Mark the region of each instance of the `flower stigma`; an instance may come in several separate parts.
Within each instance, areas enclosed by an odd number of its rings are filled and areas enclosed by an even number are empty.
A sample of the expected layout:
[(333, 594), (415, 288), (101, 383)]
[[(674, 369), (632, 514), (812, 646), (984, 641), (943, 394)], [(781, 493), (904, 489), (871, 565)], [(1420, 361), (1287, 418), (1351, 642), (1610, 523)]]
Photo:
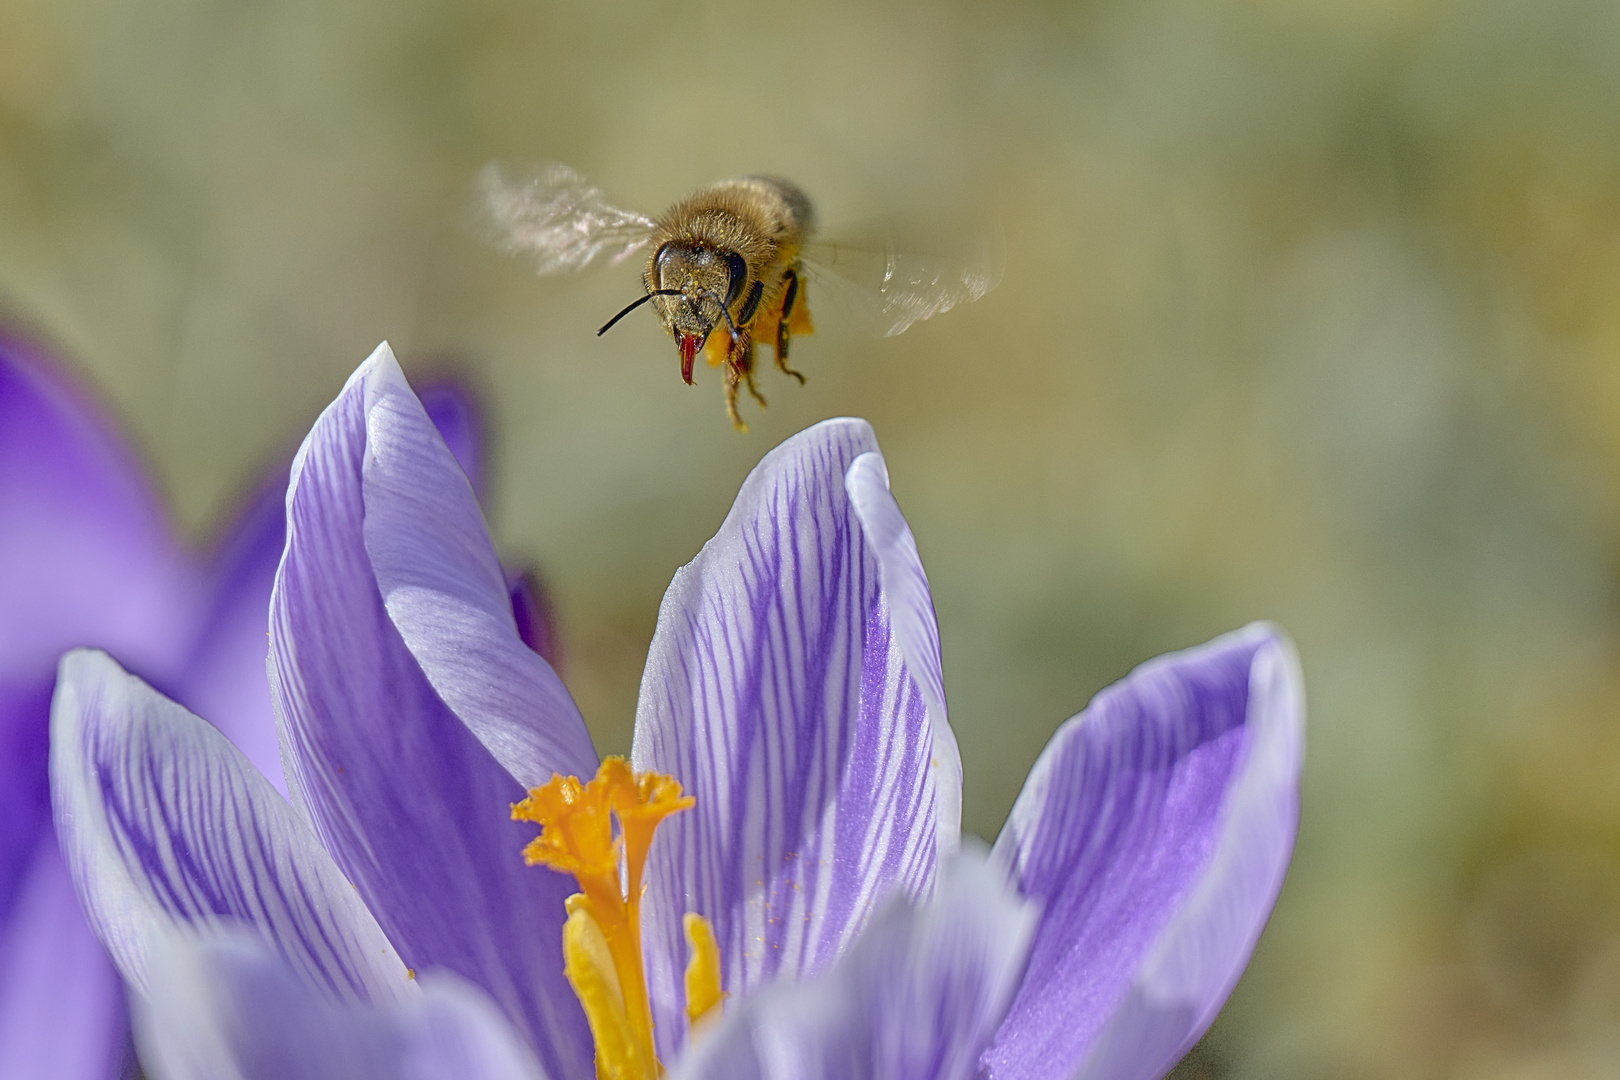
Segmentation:
[[(654, 1050), (651, 1013), (642, 960), (640, 913), (644, 869), (653, 834), (664, 818), (695, 804), (673, 777), (650, 772), (635, 773), (621, 757), (606, 757), (590, 782), (558, 774), (511, 808), (512, 819), (537, 823), (543, 831), (522, 850), (526, 863), (573, 875), (581, 891), (568, 899), (563, 944), (565, 974), (582, 1005), (596, 1044), (596, 1067), (599, 1080), (656, 1080), (662, 1071)], [(685, 978), (688, 1020), (691, 1025), (718, 1013), (722, 998), (719, 954), (711, 926), (702, 916), (688, 912), (683, 925), (692, 954)]]

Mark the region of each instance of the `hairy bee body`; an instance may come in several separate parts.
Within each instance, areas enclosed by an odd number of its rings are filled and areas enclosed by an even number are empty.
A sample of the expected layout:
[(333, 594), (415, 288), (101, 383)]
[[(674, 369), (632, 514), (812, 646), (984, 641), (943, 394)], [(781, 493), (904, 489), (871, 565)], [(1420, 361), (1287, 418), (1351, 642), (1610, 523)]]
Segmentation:
[(765, 405), (754, 383), (755, 343), (773, 346), (776, 368), (804, 382), (804, 377), (786, 366), (790, 338), (812, 333), (806, 298), (806, 270), (830, 285), (868, 311), (873, 331), (888, 336), (985, 294), (1001, 277), (997, 248), (974, 230), (964, 235), (932, 230), (911, 247), (888, 225), (835, 239), (816, 235), (811, 203), (799, 187), (776, 177), (753, 176), (719, 182), (678, 201), (657, 219), (617, 207), (573, 169), (554, 163), (512, 180), (494, 163), (479, 175), (480, 196), (491, 239), (504, 250), (532, 255), (541, 275), (577, 271), (598, 262), (617, 262), (646, 249), (642, 293), (596, 332), (601, 335), (642, 304), (649, 304), (679, 346), (682, 379), (690, 385), (697, 354), (724, 370), (727, 412), (735, 428), (746, 430), (736, 406), (740, 386)]
[(811, 332), (799, 251), (815, 227), (811, 203), (801, 190), (787, 181), (768, 177), (748, 177), (715, 183), (677, 202), (655, 221), (652, 246), (642, 278), (660, 319), (680, 346), (683, 379), (691, 384), (693, 363), (700, 350), (709, 364), (725, 368), (728, 413), (736, 426), (743, 426), (736, 409), (737, 388), (742, 384), (763, 404), (753, 379), (755, 342), (766, 342), (774, 348), (776, 367), (804, 382), (803, 376), (786, 366), (789, 338)]

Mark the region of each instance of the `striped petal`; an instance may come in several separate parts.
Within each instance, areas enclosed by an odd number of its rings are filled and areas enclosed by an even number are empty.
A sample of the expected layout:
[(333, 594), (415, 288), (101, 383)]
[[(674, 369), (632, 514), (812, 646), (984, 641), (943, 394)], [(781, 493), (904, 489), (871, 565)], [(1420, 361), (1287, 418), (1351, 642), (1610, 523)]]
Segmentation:
[(292, 808), (216, 729), (129, 675), (104, 653), (79, 649), (63, 658), (52, 713), (51, 783), (57, 825), (74, 883), (91, 925), (129, 984), (143, 992), (149, 987), (148, 959), (156, 937), (182, 927), (244, 921), (254, 927), (307, 979), (336, 995), (365, 1000), (387, 1000), (403, 991), (407, 975), (394, 951), (351, 887)]
[(202, 940), (169, 939), (155, 951), (152, 1000), (137, 1010), (141, 1057), (150, 1071), (169, 1080), (495, 1080), (544, 1080), (534, 1058), (484, 995), (452, 976), (432, 972), (420, 981), (421, 992), (385, 1006), (359, 1006), (336, 1003), (303, 984), (289, 967), (251, 938), (214, 934)]
[(880, 453), (870, 452), (858, 456), (846, 475), (846, 489), (879, 566), (881, 584), (889, 605), (894, 634), (906, 664), (926, 703), (934, 743), (930, 762), (938, 803), (938, 847), (942, 856), (952, 853), (959, 843), (962, 772), (958, 745), (947, 719), (938, 629), (930, 590), (912, 534), (890, 490), (886, 465)]
[(1035, 1080), (1158, 1080), (1201, 1036), (1240, 975), (1282, 883), (1296, 829), (1303, 712), (1298, 668), (1290, 644), (1272, 627), (1257, 625), (1193, 649), (1144, 664), (1058, 731), (1035, 767), (995, 848), (1025, 894), (1043, 905), (1023, 987), (983, 1061), (987, 1076)]
[[(520, 766), (525, 775), (594, 770), (578, 712), (547, 713), (547, 696), (523, 697), (549, 668), (517, 638), (506, 587), (466, 480), (421, 412), (385, 345), (365, 362), (317, 422), (295, 461), (288, 497), (288, 538), (271, 603), (271, 674), (291, 788), (310, 814), (324, 842), (413, 969), (448, 968), (486, 990), (526, 1036), (551, 1074), (590, 1075), (592, 1045), (582, 1012), (562, 974), (561, 929), (572, 880), (522, 863), (521, 849), (533, 832), (509, 820), (509, 804), (522, 797), (524, 786), (502, 762)], [(391, 616), (396, 598), (412, 609), (409, 632)], [(485, 710), (503, 704), (512, 714), (459, 715), (451, 706)], [(569, 748), (550, 761), (534, 755), (565, 743)], [(473, 732), (496, 735), (488, 748)]]
[(828, 972), (807, 982), (770, 986), (726, 1013), (716, 1031), (698, 1035), (690, 1052), (671, 1073), (676, 1080), (973, 1080), (982, 1049), (996, 1030), (1017, 987), (1036, 917), (1036, 909), (1009, 890), (1001, 873), (974, 850), (947, 861), (935, 896), (916, 908), (897, 897), (879, 913)]
[(817, 425), (772, 451), (749, 476), (722, 528), (692, 563), (678, 571), (664, 599), (642, 686), (633, 751), (636, 768), (673, 774), (696, 799), (695, 808), (668, 821), (654, 846), (645, 919), (649, 970), (661, 1054), (672, 1058), (682, 1038), (683, 914), (693, 910), (710, 920), (720, 945), (726, 989), (736, 998), (780, 975), (797, 976), (823, 969), (855, 937), (879, 897), (897, 886), (913, 898), (927, 893), (937, 864), (940, 802), (929, 765), (936, 748), (926, 701), (895, 632), (879, 560), (846, 494), (845, 475), (858, 456), (877, 448), (869, 427), (860, 420), (836, 420)]

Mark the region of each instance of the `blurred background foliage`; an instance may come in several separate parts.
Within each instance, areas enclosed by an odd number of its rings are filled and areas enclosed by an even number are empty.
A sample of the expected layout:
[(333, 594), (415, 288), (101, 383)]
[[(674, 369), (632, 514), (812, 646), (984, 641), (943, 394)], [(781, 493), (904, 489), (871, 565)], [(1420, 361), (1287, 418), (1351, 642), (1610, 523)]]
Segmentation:
[[(388, 337), (411, 372), (459, 369), (485, 394), (493, 437), (492, 526), (503, 549), (542, 567), (558, 607), (566, 677), (604, 750), (626, 750), (641, 665), (667, 578), (716, 528), (745, 473), (768, 447), (816, 419), (854, 413), (873, 421), (935, 587), (953, 718), (965, 756), (967, 826), (991, 838), (1050, 731), (1134, 663), (1263, 616), (1285, 624), (1302, 651), (1312, 712), (1303, 826), (1289, 882), (1247, 977), (1182, 1077), (1611, 1077), (1620, 1051), (1620, 6), (1606, 0), (1095, 0), (1091, 2), (557, 4), (529, 1), (3, 0), (0, 4), (0, 314), (87, 374), (127, 423), (190, 531), (202, 538), (259, 469), (285, 452), (378, 340)], [(1004, 285), (983, 301), (883, 342), (859, 337), (811, 293), (819, 331), (794, 351), (806, 389), (767, 371), (749, 436), (726, 426), (713, 371), (684, 388), (672, 346), (649, 316), (596, 340), (593, 330), (637, 290), (633, 267), (546, 281), (480, 244), (465, 223), (469, 178), (489, 159), (571, 162), (627, 205), (654, 211), (703, 181), (756, 170), (797, 178), (830, 223), (937, 204), (999, 219), (1010, 255)]]

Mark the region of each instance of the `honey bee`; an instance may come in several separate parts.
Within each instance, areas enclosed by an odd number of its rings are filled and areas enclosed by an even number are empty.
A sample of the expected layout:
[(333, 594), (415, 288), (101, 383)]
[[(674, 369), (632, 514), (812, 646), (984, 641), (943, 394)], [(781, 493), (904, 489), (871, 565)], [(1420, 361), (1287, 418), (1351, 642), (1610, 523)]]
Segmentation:
[(813, 332), (807, 296), (809, 279), (851, 296), (875, 318), (874, 328), (889, 337), (914, 323), (981, 297), (1000, 281), (1000, 260), (993, 244), (969, 230), (967, 242), (938, 232), (909, 248), (889, 228), (870, 229), (837, 239), (818, 237), (812, 204), (800, 187), (778, 177), (752, 176), (712, 183), (677, 202), (656, 218), (614, 207), (576, 171), (555, 163), (513, 180), (493, 163), (479, 176), (480, 201), (495, 243), (504, 251), (536, 256), (540, 274), (580, 270), (598, 261), (618, 262), (646, 248), (641, 294), (597, 331), (600, 336), (641, 305), (649, 303), (678, 347), (683, 381), (692, 386), (696, 357), (723, 369), (727, 413), (735, 429), (747, 431), (736, 405), (743, 386), (762, 408), (767, 403), (755, 384), (755, 344), (760, 341), (773, 347), (776, 368), (804, 384), (804, 375), (788, 366), (790, 341)]

